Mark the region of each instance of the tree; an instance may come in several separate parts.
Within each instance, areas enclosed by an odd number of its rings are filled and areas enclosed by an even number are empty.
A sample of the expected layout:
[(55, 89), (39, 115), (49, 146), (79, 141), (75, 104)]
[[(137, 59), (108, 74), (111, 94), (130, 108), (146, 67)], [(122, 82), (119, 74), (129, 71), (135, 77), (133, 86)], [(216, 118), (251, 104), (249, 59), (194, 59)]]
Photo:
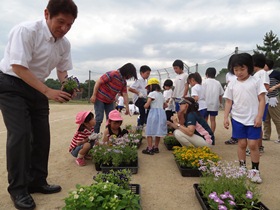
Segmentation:
[(276, 34), (274, 34), (272, 30), (268, 32), (267, 32), (264, 37), (263, 42), (264, 45), (263, 46), (257, 45), (256, 44), (257, 48), (256, 52), (254, 49), (254, 53), (262, 53), (268, 58), (273, 60), (274, 62), (274, 68), (280, 67), (280, 42)]
[(57, 90), (61, 88), (61, 84), (59, 80), (57, 79), (55, 80), (51, 78), (47, 79), (45, 82), (45, 86), (46, 84), (49, 88), (56, 89)]

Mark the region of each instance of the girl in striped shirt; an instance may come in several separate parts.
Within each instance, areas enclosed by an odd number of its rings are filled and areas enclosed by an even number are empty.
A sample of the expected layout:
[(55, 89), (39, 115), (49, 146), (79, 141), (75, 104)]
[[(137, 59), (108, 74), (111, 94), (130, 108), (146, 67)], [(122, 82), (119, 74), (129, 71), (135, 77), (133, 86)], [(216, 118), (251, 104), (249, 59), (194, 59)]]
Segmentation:
[(80, 111), (76, 116), (76, 122), (79, 126), (77, 131), (76, 132), (73, 137), (69, 148), (69, 152), (75, 157), (76, 157), (76, 161), (77, 165), (82, 166), (86, 165), (85, 158), (90, 158), (89, 154), (88, 153), (91, 148), (96, 144), (98, 144), (98, 139), (100, 136), (100, 134), (94, 133), (94, 126), (96, 123), (96, 121), (92, 112), (88, 111)]

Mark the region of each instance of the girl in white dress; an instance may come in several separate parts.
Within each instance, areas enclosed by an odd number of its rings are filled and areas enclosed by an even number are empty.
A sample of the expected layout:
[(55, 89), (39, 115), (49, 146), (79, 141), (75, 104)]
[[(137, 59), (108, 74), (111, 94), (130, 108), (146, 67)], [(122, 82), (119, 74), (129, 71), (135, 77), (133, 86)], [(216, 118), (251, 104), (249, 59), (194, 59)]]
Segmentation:
[[(148, 146), (145, 150), (142, 151), (143, 154), (147, 154), (152, 155), (155, 153), (159, 153), (159, 148), (158, 148), (160, 140), (160, 137), (164, 137), (167, 133), (167, 122), (166, 115), (164, 109), (164, 108), (168, 106), (166, 104), (163, 96), (161, 92), (161, 89), (159, 84), (159, 80), (155, 78), (150, 78), (148, 81), (146, 88), (148, 92), (148, 98), (146, 103), (144, 106), (145, 109), (151, 108), (150, 109), (147, 120), (146, 129), (146, 135)], [(153, 137), (155, 137), (155, 143), (153, 147), (152, 143), (153, 145)]]

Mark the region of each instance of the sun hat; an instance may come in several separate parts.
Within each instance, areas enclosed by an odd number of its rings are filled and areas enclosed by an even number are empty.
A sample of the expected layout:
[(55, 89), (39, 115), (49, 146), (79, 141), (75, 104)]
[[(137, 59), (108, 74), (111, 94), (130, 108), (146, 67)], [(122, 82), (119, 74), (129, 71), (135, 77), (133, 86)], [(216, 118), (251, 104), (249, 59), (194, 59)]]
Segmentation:
[(116, 110), (112, 110), (109, 114), (108, 119), (114, 121), (123, 121), (123, 117), (122, 119), (120, 112)]
[(195, 101), (193, 98), (189, 97), (185, 98), (182, 98), (179, 102), (179, 104), (188, 104), (190, 105), (196, 102)]
[(106, 125), (110, 124), (109, 123), (109, 120), (116, 121), (123, 121), (123, 117), (122, 119), (120, 112), (116, 110), (112, 110), (109, 114), (108, 117), (108, 121), (107, 119)]
[(83, 111), (79, 112), (76, 116), (76, 124), (81, 124), (79, 125), (83, 124), (86, 118), (90, 112), (91, 111)]
[(147, 83), (147, 86), (146, 87), (150, 86), (148, 85), (158, 84), (159, 85), (160, 84), (158, 79), (154, 78), (150, 78)]

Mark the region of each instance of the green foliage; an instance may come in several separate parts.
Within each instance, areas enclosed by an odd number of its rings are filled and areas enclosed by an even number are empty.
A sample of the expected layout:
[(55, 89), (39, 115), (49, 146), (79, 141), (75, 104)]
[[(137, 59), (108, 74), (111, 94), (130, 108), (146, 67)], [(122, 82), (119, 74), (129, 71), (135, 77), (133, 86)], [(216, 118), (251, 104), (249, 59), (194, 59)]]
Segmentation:
[(45, 85), (46, 85), (50, 88), (58, 90), (62, 87), (61, 86), (60, 81), (57, 79), (55, 80), (51, 78), (50, 78), (45, 81)]
[(102, 182), (111, 182), (118, 185), (119, 186), (125, 189), (130, 189), (130, 186), (129, 186), (131, 179), (132, 174), (130, 170), (126, 169), (118, 170), (115, 171), (111, 169), (109, 172), (105, 173), (99, 173), (95, 176), (93, 178), (97, 183)]
[(111, 209), (120, 210), (124, 209), (128, 210), (141, 209), (139, 202), (140, 198), (139, 195), (134, 194), (131, 190), (127, 190), (113, 183), (109, 182), (99, 182), (89, 186), (85, 186), (77, 185), (75, 190), (69, 193), (69, 196), (65, 200), (65, 207), (63, 207), (63, 210), (98, 210)]
[(170, 135), (171, 136), (168, 135), (166, 136), (165, 136), (163, 140), (164, 142), (164, 143), (175, 146), (181, 146), (181, 145), (175, 137), (176, 136)]
[(264, 37), (263, 40), (263, 46), (257, 45), (257, 50), (253, 52), (256, 53), (262, 53), (268, 58), (273, 60), (274, 62), (274, 68), (279, 67), (280, 67), (280, 42), (276, 34), (274, 34), (272, 30), (268, 32), (267, 32)]

